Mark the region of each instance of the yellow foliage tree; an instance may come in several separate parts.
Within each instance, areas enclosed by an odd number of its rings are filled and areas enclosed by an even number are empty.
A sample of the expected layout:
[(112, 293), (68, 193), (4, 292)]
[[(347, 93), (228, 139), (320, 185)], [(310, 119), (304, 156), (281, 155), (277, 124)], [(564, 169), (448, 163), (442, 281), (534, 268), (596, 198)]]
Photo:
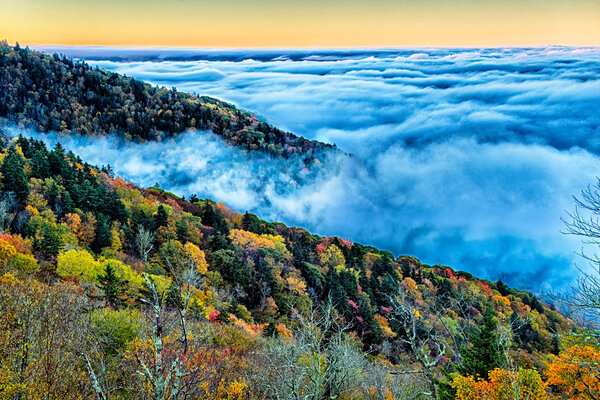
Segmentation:
[(232, 229), (229, 235), (233, 245), (237, 247), (242, 249), (247, 252), (251, 251), (255, 251), (260, 248), (267, 247), (274, 248), (275, 244), (273, 241), (251, 232), (246, 231), (237, 229)]
[(198, 272), (202, 274), (206, 274), (208, 266), (208, 264), (205, 257), (205, 253), (201, 250), (194, 244), (188, 241), (183, 247), (186, 254), (193, 262)]
[(8, 259), (15, 255), (16, 251), (15, 247), (6, 241), (2, 239), (0, 239), (0, 265), (4, 265)]
[(326, 272), (330, 269), (334, 269), (338, 271), (344, 269), (346, 264), (346, 261), (344, 256), (340, 249), (334, 244), (332, 244), (325, 249), (321, 254), (319, 258), (321, 264)]
[(286, 279), (289, 289), (293, 292), (300, 295), (305, 295), (307, 286), (305, 282), (302, 278), (295, 274), (290, 274)]
[(74, 277), (79, 279), (83, 282), (90, 283), (95, 283), (98, 274), (102, 273), (102, 264), (94, 259), (94, 258), (90, 253), (85, 250), (78, 250), (72, 249), (58, 254), (57, 263), (57, 267), (56, 271), (59, 276), (64, 277)]

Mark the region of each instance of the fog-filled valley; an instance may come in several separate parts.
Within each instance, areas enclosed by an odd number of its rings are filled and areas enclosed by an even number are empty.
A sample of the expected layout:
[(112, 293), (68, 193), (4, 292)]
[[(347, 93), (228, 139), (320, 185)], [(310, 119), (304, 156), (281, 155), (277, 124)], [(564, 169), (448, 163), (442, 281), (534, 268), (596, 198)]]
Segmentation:
[(354, 157), (340, 155), (333, 170), (310, 182), (295, 181), (288, 173), (302, 169), (262, 155), (235, 149), (209, 133), (190, 132), (164, 143), (126, 144), (115, 139), (60, 139), (63, 144), (94, 164), (110, 164), (118, 174), (144, 186), (160, 183), (163, 188), (188, 197), (191, 193), (221, 201), (241, 211), (248, 210), (265, 218), (305, 227), (319, 234), (340, 236), (402, 254), (414, 255), (426, 262), (445, 264), (491, 279), (501, 278), (516, 286), (538, 290), (562, 286), (573, 278), (574, 251), (580, 247), (576, 239), (561, 234), (563, 211), (573, 209), (572, 196), (594, 181), (600, 164), (600, 146), (596, 138), (600, 124), (597, 106), (600, 102), (600, 50), (593, 48), (552, 47), (519, 49), (330, 50), (244, 50), (202, 50), (79, 48), (45, 49), (88, 60), (91, 64), (156, 84), (222, 99), (258, 114), (271, 124), (309, 138), (332, 143)]

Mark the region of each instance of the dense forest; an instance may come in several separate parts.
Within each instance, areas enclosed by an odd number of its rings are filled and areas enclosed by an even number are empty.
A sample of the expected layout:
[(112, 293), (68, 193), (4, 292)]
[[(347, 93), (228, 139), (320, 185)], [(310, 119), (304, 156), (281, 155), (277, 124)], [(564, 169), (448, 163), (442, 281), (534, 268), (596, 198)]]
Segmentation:
[(204, 96), (200, 97), (161, 87), (155, 87), (135, 79), (92, 67), (82, 61), (76, 62), (68, 58), (55, 54), (51, 56), (17, 45), (13, 47), (0, 41), (0, 117), (19, 126), (45, 132), (52, 131), (65, 134), (92, 135), (118, 134), (127, 140), (161, 140), (190, 129), (212, 131), (234, 145), (251, 150), (260, 150), (278, 157), (301, 156), (308, 165), (319, 153), (331, 151), (333, 146), (299, 137), (291, 133), (284, 132), (231, 105), (216, 99)]
[[(507, 287), (501, 282), (488, 282), (444, 266), (423, 264), (413, 257), (401, 256), (335, 237), (319, 237), (304, 230), (262, 220), (253, 214), (237, 212), (210, 200), (180, 198), (157, 187), (143, 189), (114, 176), (110, 168), (92, 166), (59, 145), (49, 150), (42, 141), (20, 137), (3, 139), (0, 156), (2, 193), (0, 208), (0, 398), (195, 399), (480, 399), (536, 399), (563, 398), (594, 399), (600, 392), (600, 385), (573, 357), (598, 364), (600, 353), (594, 346), (569, 339), (577, 326), (553, 307), (532, 294)], [(575, 389), (574, 382), (586, 383)]]
[[(563, 298), (554, 301), (440, 265), (427, 266), (414, 257), (394, 254), (337, 237), (321, 237), (296, 227), (288, 227), (192, 194), (186, 200), (157, 187), (141, 188), (116, 176), (109, 166), (95, 167), (58, 144), (50, 150), (42, 141), (0, 133), (0, 399), (295, 399), (299, 400), (352, 399), (470, 399), (570, 399), (591, 400), (600, 398), (600, 336), (590, 323), (566, 316)], [(0, 43), (0, 117), (6, 123), (45, 132), (86, 135), (119, 135), (126, 140), (162, 140), (189, 129), (211, 130), (233, 145), (283, 158), (300, 157), (308, 165), (333, 147), (285, 133), (221, 101), (157, 87), (78, 62)], [(593, 278), (575, 300), (581, 309), (598, 307)]]

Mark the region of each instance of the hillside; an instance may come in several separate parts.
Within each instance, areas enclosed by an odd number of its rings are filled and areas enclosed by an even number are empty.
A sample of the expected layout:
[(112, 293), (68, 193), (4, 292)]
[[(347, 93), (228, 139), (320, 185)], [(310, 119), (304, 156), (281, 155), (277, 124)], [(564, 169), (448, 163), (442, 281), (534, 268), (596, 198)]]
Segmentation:
[[(316, 236), (302, 229), (271, 222), (192, 195), (188, 201), (156, 187), (144, 189), (113, 176), (111, 169), (94, 167), (59, 145), (50, 151), (41, 141), (21, 137), (11, 140), (4, 138), (1, 151), (0, 252), (0, 392), (6, 398), (37, 398), (37, 393), (51, 394), (51, 398), (307, 398), (374, 398), (455, 398), (472, 375), (492, 380), (502, 378), (504, 360), (523, 367), (530, 385), (538, 385), (563, 347), (557, 334), (573, 330), (574, 323), (534, 295), (507, 287), (501, 282), (487, 282), (445, 266), (421, 264), (415, 257), (399, 256), (341, 238)], [(560, 383), (551, 389), (562, 394)]]
[(91, 67), (84, 62), (77, 62), (55, 54), (51, 56), (19, 46), (12, 47), (5, 42), (0, 42), (0, 117), (10, 123), (44, 132), (52, 131), (65, 134), (90, 135), (101, 135), (116, 134), (128, 140), (161, 140), (188, 130), (211, 130), (231, 144), (250, 150), (260, 150), (279, 157), (300, 156), (308, 166), (319, 154), (333, 150), (333, 146), (284, 132), (231, 105), (216, 99), (204, 96), (197, 96), (162, 87), (154, 87), (139, 80)]

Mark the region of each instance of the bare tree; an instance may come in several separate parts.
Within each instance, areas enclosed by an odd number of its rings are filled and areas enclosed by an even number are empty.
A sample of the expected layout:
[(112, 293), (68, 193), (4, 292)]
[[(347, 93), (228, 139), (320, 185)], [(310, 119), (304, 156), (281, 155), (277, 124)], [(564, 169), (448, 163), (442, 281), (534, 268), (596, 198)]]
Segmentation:
[(135, 239), (135, 245), (137, 250), (140, 257), (143, 261), (145, 265), (147, 265), (149, 257), (153, 250), (154, 245), (153, 244), (155, 237), (153, 233), (149, 231), (147, 231), (144, 227), (140, 225), (136, 234)]
[[(151, 388), (151, 399), (158, 400), (182, 398), (182, 380), (186, 374), (184, 370), (184, 359), (189, 347), (189, 337), (187, 315), (189, 308), (193, 288), (199, 286), (200, 280), (194, 260), (186, 254), (179, 251), (175, 251), (168, 254), (160, 254), (161, 260), (171, 275), (178, 294), (181, 298), (181, 303), (176, 306), (176, 328), (169, 330), (166, 324), (163, 305), (163, 297), (153, 280), (145, 273), (144, 278), (148, 291), (147, 297), (141, 300), (148, 306), (144, 313), (151, 326), (152, 360), (150, 365), (144, 360), (138, 356), (137, 360), (140, 368), (137, 373), (146, 379)], [(164, 343), (165, 337), (169, 331), (177, 336), (176, 340), (179, 344), (176, 350), (177, 355), (171, 359), (169, 365), (163, 358)]]
[(360, 384), (359, 398), (369, 400), (418, 400), (428, 398), (423, 393), (422, 386), (428, 385), (422, 374), (398, 374), (395, 368), (384, 363), (375, 361), (369, 364), (364, 371)]
[(347, 326), (341, 325), (332, 303), (329, 302), (323, 306), (314, 310), (307, 316), (296, 315), (294, 321), (293, 338), (275, 338), (268, 341), (260, 361), (262, 366), (252, 378), (263, 392), (264, 397), (274, 399), (319, 400), (323, 399), (338, 398), (344, 394), (353, 393), (359, 390), (358, 382), (366, 363), (364, 356), (354, 345), (345, 332)]
[[(600, 319), (600, 256), (595, 253), (589, 254), (582, 249), (579, 254), (588, 262), (590, 268), (578, 267), (580, 273), (575, 285), (571, 287), (569, 292), (556, 296), (556, 299), (584, 321), (597, 327), (597, 323)], [(567, 213), (567, 218), (563, 220), (565, 227), (564, 233), (578, 236), (582, 238), (582, 243), (586, 245), (600, 246), (600, 179), (593, 185), (589, 185), (581, 192), (580, 197), (574, 196), (575, 210)]]
[[(587, 268), (577, 266), (579, 273), (576, 283), (570, 287), (568, 291), (551, 296), (571, 313), (585, 329), (581, 329), (563, 334), (555, 333), (566, 347), (577, 346), (584, 344), (600, 347), (600, 256), (594, 251), (586, 251), (582, 248), (579, 254), (588, 264)], [(567, 217), (562, 219), (565, 225), (564, 233), (580, 237), (584, 246), (600, 247), (600, 177), (595, 184), (588, 185), (578, 196), (573, 196), (575, 207), (573, 211), (567, 211)], [(600, 365), (594, 360), (589, 360), (571, 354), (569, 362), (579, 369), (586, 371), (586, 375), (600, 378)], [(590, 398), (595, 398), (590, 393)]]
[(436, 320), (441, 320), (440, 316), (432, 310), (424, 310), (424, 306), (419, 305), (415, 298), (401, 289), (398, 295), (390, 297), (390, 306), (391, 310), (390, 321), (394, 321), (399, 327), (399, 338), (409, 349), (411, 353), (421, 368), (417, 370), (405, 371), (397, 372), (403, 374), (423, 374), (428, 380), (429, 391), (422, 394), (438, 400), (438, 388), (436, 382), (436, 367), (445, 355), (447, 347), (447, 345), (442, 335), (433, 324), (427, 324), (423, 319), (422, 315), (434, 315)]
[(14, 211), (17, 204), (16, 197), (14, 192), (8, 192), (3, 195), (0, 201), (0, 233), (5, 233), (10, 226), (15, 216)]

